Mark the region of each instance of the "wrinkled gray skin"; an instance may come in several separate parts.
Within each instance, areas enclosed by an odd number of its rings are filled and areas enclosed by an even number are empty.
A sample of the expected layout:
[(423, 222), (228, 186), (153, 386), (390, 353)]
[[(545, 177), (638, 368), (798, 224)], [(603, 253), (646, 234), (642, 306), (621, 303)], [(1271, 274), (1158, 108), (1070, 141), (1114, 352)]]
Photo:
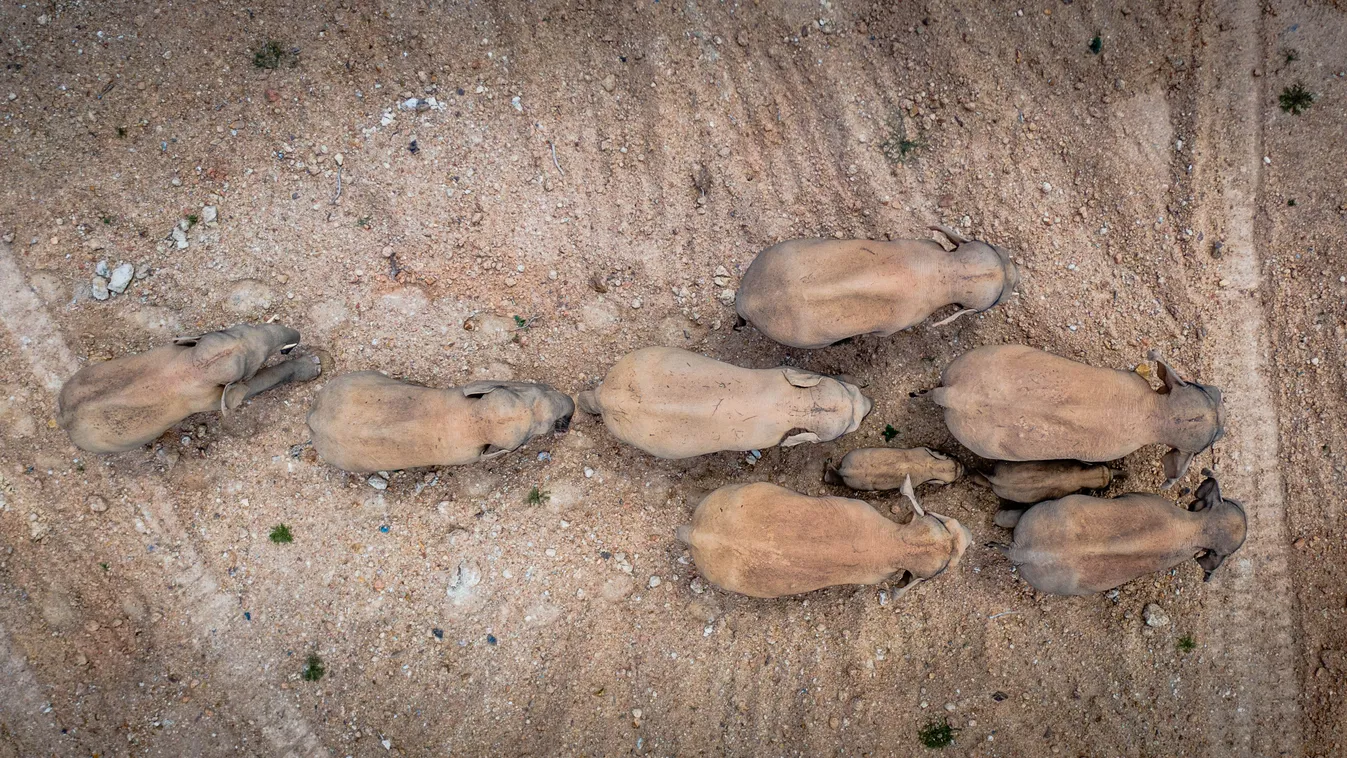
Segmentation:
[(572, 398), (544, 384), (501, 381), (478, 381), (458, 388), (438, 389), (394, 379), (373, 370), (342, 375), (321, 388), (307, 418), (316, 452), (328, 463), (349, 472), (385, 471), (439, 465), (462, 465), (493, 458), (514, 450), (538, 435), (568, 430), (574, 409)]
[(965, 309), (956, 315), (989, 309), (1009, 299), (1018, 283), (1018, 270), (1005, 249), (964, 237), (946, 227), (935, 227), (958, 245), (950, 252), (933, 240), (896, 240), (892, 241), (807, 239), (783, 242), (763, 250), (747, 268), (736, 294), (736, 310), (741, 318), (778, 343), (800, 348), (821, 348), (864, 333), (885, 337), (917, 325), (943, 306), (957, 303)]
[(300, 342), (299, 332), (276, 324), (262, 325), (240, 325), (195, 337), (175, 339), (174, 343), (143, 353), (86, 365), (65, 383), (58, 399), (58, 421), (78, 448), (97, 453), (123, 452), (148, 443), (188, 416), (199, 412), (233, 410), (255, 395), (287, 381), (309, 381), (321, 372), (315, 356), (298, 357), (263, 369), (264, 363), (275, 353), (286, 354)]
[(1014, 527), (1013, 542), (1008, 546), (995, 545), (1016, 565), (1021, 578), (1043, 593), (1082, 596), (1112, 589), (1142, 576), (1167, 570), (1195, 557), (1209, 579), (1222, 562), (1241, 547), (1246, 537), (1246, 516), (1240, 503), (1222, 498), (1217, 480), (1209, 476), (1198, 488), (1194, 502), (1186, 510), (1161, 497), (1136, 492), (1109, 500), (1079, 494), (1040, 503), (1025, 511)]
[(1022, 345), (1000, 345), (977, 348), (954, 360), (943, 373), (942, 386), (929, 391), (932, 401), (945, 408), (946, 425), (959, 442), (981, 457), (993, 460), (1018, 461), (1070, 459), (1095, 462), (1117, 460), (1146, 445), (1160, 443), (1172, 447), (1163, 459), (1167, 489), (1183, 476), (1195, 455), (1211, 447), (1223, 435), (1224, 413), (1220, 390), (1182, 379), (1164, 361), (1157, 361), (1164, 387), (1157, 392), (1136, 372), (1094, 367)]
[(927, 484), (949, 484), (959, 479), (965, 469), (960, 462), (929, 448), (919, 447), (910, 449), (886, 448), (861, 448), (847, 453), (836, 467), (829, 466), (825, 471), (824, 480), (827, 484), (844, 485), (854, 490), (871, 491), (899, 489), (909, 476), (914, 485)]
[(1054, 460), (1056, 461), (996, 462), (990, 474), (975, 473), (969, 477), (973, 483), (990, 488), (998, 497), (1018, 503), (1031, 504), (1068, 495), (1084, 489), (1102, 489), (1109, 486), (1114, 477), (1122, 477), (1124, 473), (1104, 465), (1090, 464), (1072, 460)]
[(588, 413), (601, 415), (612, 436), (660, 458), (677, 459), (724, 451), (741, 451), (832, 440), (856, 430), (873, 405), (858, 387), (835, 378), (784, 366), (770, 369), (747, 369), (677, 348), (649, 347), (627, 354), (610, 369), (601, 385), (578, 396), (579, 407)]

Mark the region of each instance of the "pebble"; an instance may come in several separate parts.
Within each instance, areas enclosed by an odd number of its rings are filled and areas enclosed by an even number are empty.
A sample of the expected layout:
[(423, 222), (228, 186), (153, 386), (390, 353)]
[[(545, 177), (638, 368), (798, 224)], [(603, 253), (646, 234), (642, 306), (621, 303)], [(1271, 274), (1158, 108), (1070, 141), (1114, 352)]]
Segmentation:
[(1052, 192), (1052, 185), (1048, 182), (1044, 182), (1042, 185), (1042, 190), (1045, 194)]
[(171, 233), (171, 237), (176, 244), (177, 250), (186, 249), (188, 246), (188, 241), (186, 231), (179, 226), (174, 228)]
[(716, 286), (724, 288), (728, 285), (730, 275), (727, 269), (723, 266), (718, 266), (715, 270), (713, 277), (713, 281)]
[(514, 96), (511, 100), (511, 104), (516, 111), (522, 113), (523, 109), (521, 102), (521, 98), (518, 96)]
[(334, 155), (334, 161), (336, 165), (340, 167), (344, 165), (344, 156), (341, 152)]
[(594, 470), (588, 467), (584, 467), (584, 474), (585, 478), (592, 478), (594, 474)]
[(1143, 616), (1147, 626), (1156, 628), (1168, 626), (1170, 623), (1170, 618), (1159, 605), (1152, 603), (1146, 605), (1143, 611)]
[(631, 301), (631, 307), (634, 309), (639, 309), (643, 307), (643, 302), (640, 298), (636, 298)]
[(382, 491), (387, 489), (388, 485), (387, 480), (380, 476), (376, 475), (372, 475), (367, 479), (367, 483), (374, 489)]
[(736, 296), (735, 291), (730, 289), (722, 289), (718, 296), (719, 299), (722, 304), (728, 306), (734, 306)]
[(652, 589), (658, 587), (662, 582), (662, 578), (656, 575), (649, 576), (648, 586)]
[(616, 82), (615, 76), (610, 73), (601, 80), (600, 84), (605, 91), (610, 93), (615, 90)]
[(105, 498), (99, 495), (92, 495), (87, 498), (86, 502), (91, 511), (95, 513), (101, 513), (108, 510), (108, 504)]
[(101, 276), (95, 276), (92, 281), (91, 292), (94, 299), (102, 301), (106, 300), (111, 296), (108, 287), (108, 280)]
[(119, 294), (125, 292), (131, 281), (135, 272), (134, 266), (130, 263), (122, 263), (112, 271), (107, 287), (111, 292)]
[(94, 272), (97, 276), (106, 277), (110, 276), (110, 271), (108, 263), (106, 260), (101, 260), (96, 264)]
[(216, 206), (208, 206), (203, 207), (201, 215), (201, 221), (206, 224), (215, 224), (218, 219), (218, 210)]

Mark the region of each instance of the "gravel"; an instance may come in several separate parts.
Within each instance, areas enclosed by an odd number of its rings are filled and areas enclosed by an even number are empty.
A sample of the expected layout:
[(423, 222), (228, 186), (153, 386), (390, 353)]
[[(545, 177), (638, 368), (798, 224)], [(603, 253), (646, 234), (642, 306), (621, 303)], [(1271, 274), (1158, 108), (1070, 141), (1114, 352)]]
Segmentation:
[(130, 263), (121, 263), (112, 272), (107, 287), (111, 292), (119, 294), (124, 293), (131, 281), (135, 273), (135, 267)]
[(1143, 613), (1144, 620), (1147, 626), (1156, 628), (1168, 626), (1170, 623), (1170, 618), (1159, 605), (1152, 603), (1145, 606)]

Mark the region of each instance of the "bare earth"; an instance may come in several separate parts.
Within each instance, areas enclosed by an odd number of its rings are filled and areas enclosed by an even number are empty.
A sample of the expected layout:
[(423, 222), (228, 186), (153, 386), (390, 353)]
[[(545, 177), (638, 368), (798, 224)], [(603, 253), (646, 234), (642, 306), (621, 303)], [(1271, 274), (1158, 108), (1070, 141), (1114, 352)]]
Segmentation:
[[(1249, 1), (947, 5), (857, 2), (540, 2), (292, 4), (5, 3), (0, 14), (0, 598), (0, 755), (918, 755), (920, 728), (944, 718), (958, 730), (950, 754), (982, 756), (1329, 756), (1347, 751), (1347, 546), (1342, 499), (1347, 480), (1347, 145), (1347, 12), (1338, 2)], [(1008, 537), (991, 523), (995, 497), (966, 483), (919, 492), (927, 507), (970, 525), (976, 540), (960, 568), (893, 601), (883, 587), (840, 588), (769, 602), (704, 588), (674, 533), (704, 493), (729, 482), (770, 481), (818, 495), (825, 461), (899, 431), (892, 445), (942, 448), (971, 463), (930, 403), (907, 398), (972, 346), (1021, 342), (1099, 365), (1131, 369), (1156, 347), (1182, 372), (1226, 391), (1228, 435), (1192, 469), (1210, 465), (1250, 514), (1250, 542), (1205, 585), (1195, 562), (1093, 598), (1039, 597), (984, 543)], [(239, 322), (273, 320), (297, 328), (344, 371), (371, 369), (442, 387), (484, 377), (542, 380), (575, 394), (631, 349), (665, 343), (756, 368), (787, 363), (864, 380), (877, 408), (858, 432), (833, 443), (664, 463), (618, 443), (593, 419), (484, 466), (392, 473), (384, 492), (321, 463), (308, 447), (304, 413), (322, 381), (272, 390), (233, 413), (194, 416), (145, 449), (114, 456), (82, 455), (54, 424), (56, 390), (81, 365)], [(812, 352), (784, 349), (735, 321), (720, 299), (762, 247), (797, 236), (922, 237), (938, 221), (1014, 250), (1023, 270), (1020, 296), (981, 316)], [(133, 263), (142, 276), (105, 302), (89, 295), (98, 263)], [(1155, 491), (1162, 479), (1157, 448), (1128, 457), (1126, 489)], [(1282, 111), (1278, 95), (1299, 80), (1317, 98), (1302, 116)], [(276, 70), (255, 67), (254, 51), (279, 41)], [(908, 513), (895, 492), (867, 498), (885, 512)], [(1157, 602), (1171, 623), (1147, 627), (1141, 609)], [(326, 670), (316, 682), (302, 677), (311, 654)], [(191, 215), (185, 250), (168, 235)], [(284, 522), (294, 543), (267, 539)]]

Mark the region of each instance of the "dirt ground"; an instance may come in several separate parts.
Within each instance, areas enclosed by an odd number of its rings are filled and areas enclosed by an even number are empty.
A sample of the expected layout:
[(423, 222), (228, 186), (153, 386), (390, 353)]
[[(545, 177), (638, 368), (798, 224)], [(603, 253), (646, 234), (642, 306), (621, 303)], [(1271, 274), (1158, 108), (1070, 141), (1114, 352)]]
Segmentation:
[[(0, 755), (921, 755), (920, 729), (944, 719), (957, 730), (949, 754), (977, 756), (1329, 756), (1347, 751), (1347, 544), (1341, 494), (1347, 481), (1347, 171), (1347, 8), (1319, 1), (982, 4), (818, 2), (541, 2), (173, 4), (43, 2), (0, 6), (0, 675)], [(1105, 367), (1132, 368), (1156, 347), (1182, 372), (1226, 391), (1228, 435), (1192, 469), (1211, 466), (1250, 513), (1250, 542), (1206, 585), (1195, 562), (1091, 598), (1038, 596), (984, 542), (1007, 538), (991, 521), (995, 497), (966, 483), (919, 492), (928, 508), (961, 519), (976, 537), (960, 568), (893, 601), (884, 587), (839, 588), (768, 602), (706, 588), (673, 534), (704, 493), (729, 482), (774, 481), (810, 494), (845, 493), (820, 482), (825, 461), (898, 432), (891, 445), (926, 445), (977, 462), (950, 437), (933, 405), (908, 398), (970, 347), (1021, 342)], [(278, 321), (334, 357), (337, 372), (372, 369), (443, 387), (485, 377), (541, 380), (576, 394), (631, 349), (663, 343), (757, 368), (787, 363), (864, 380), (876, 408), (859, 431), (836, 442), (665, 463), (618, 443), (592, 418), (487, 465), (392, 473), (384, 491), (315, 459), (303, 416), (322, 381), (270, 391), (234, 413), (196, 415), (142, 450), (108, 456), (81, 454), (55, 424), (55, 391), (80, 365), (244, 321)], [(744, 329), (720, 298), (764, 246), (797, 236), (922, 237), (938, 221), (1014, 250), (1024, 275), (1018, 298), (981, 316), (816, 351), (788, 350)], [(1159, 448), (1128, 457), (1125, 490), (1158, 490)], [(126, 292), (94, 300), (90, 284), (101, 262), (136, 266)], [(1281, 94), (1300, 81), (1315, 100), (1298, 116), (1280, 108)], [(1141, 610), (1158, 603), (1171, 623), (1148, 627)], [(905, 518), (896, 494), (869, 501)], [(268, 540), (277, 524), (291, 528), (292, 544)]]

